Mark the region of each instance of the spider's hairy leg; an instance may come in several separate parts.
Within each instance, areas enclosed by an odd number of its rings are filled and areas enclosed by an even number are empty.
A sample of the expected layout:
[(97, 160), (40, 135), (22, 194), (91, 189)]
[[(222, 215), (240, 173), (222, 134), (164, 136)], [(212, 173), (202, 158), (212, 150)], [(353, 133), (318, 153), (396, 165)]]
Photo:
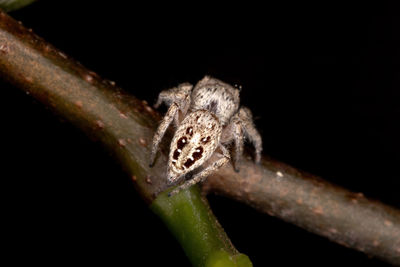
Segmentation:
[(166, 114), (162, 120), (154, 136), (152, 146), (150, 160), (150, 166), (154, 165), (155, 158), (157, 151), (159, 145), (167, 129), (174, 118), (179, 109), (178, 105), (174, 102), (169, 108)]
[(241, 120), (244, 132), (246, 136), (251, 142), (255, 148), (256, 152), (255, 153), (255, 163), (259, 163), (261, 158), (262, 144), (262, 140), (261, 136), (255, 127), (253, 122), (252, 115), (251, 111), (247, 108), (245, 107), (241, 107), (238, 113)]
[(179, 112), (184, 116), (186, 113), (190, 105), (190, 94), (193, 86), (188, 83), (182, 83), (176, 87), (163, 91), (159, 94), (158, 99), (154, 106), (157, 109), (163, 102), (170, 107), (162, 120), (154, 136), (153, 141), (150, 160), (150, 166), (153, 166), (155, 159), (158, 147), (164, 135), (172, 120), (173, 120), (176, 127), (179, 123)]
[(202, 181), (208, 177), (208, 176), (216, 171), (223, 166), (228, 162), (229, 162), (230, 158), (229, 152), (227, 148), (220, 144), (219, 147), (221, 149), (223, 157), (216, 161), (206, 168), (200, 172), (193, 176), (193, 178), (187, 181), (170, 192), (168, 195), (169, 196), (175, 195), (176, 193)]
[(233, 135), (235, 146), (234, 168), (236, 172), (239, 172), (239, 164), (241, 157), (243, 153), (244, 140), (244, 136), (241, 122), (238, 118), (234, 118), (233, 121)]
[(154, 104), (154, 108), (159, 108), (162, 103), (164, 103), (168, 106), (172, 103), (174, 102), (173, 93), (174, 90), (176, 90), (176, 88), (172, 88), (172, 89), (162, 91), (158, 96), (157, 102)]
[(233, 166), (235, 171), (239, 173), (239, 165), (241, 157), (243, 153), (244, 141), (244, 131), (241, 119), (240, 120), (239, 116), (237, 112), (232, 118), (229, 124), (228, 124), (224, 130), (222, 139), (222, 143), (227, 144), (234, 143), (234, 147)]
[(184, 103), (189, 101), (190, 103), (190, 97), (188, 100), (188, 96), (191, 94), (192, 85), (188, 83), (183, 83), (175, 87), (174, 87), (170, 89), (162, 91), (159, 95), (157, 101), (154, 105), (155, 108), (157, 108), (163, 103), (164, 103), (168, 106), (172, 104), (172, 103), (176, 103), (180, 106), (181, 110), (186, 104), (191, 104), (189, 103)]

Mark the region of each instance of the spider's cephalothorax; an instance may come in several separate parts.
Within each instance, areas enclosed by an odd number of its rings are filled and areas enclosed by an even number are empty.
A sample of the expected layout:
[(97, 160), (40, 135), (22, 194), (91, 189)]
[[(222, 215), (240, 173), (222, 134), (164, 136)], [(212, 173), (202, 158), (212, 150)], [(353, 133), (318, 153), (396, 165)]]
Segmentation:
[[(259, 163), (262, 146), (261, 137), (253, 125), (251, 111), (245, 107), (239, 108), (239, 90), (214, 78), (206, 76), (192, 89), (192, 85), (186, 83), (174, 88), (161, 92), (155, 105), (156, 109), (163, 101), (170, 107), (159, 126), (153, 140), (151, 155), (151, 165), (153, 164), (159, 143), (172, 120), (177, 128), (171, 143), (167, 173), (168, 183), (175, 183), (186, 174), (202, 166), (204, 168), (190, 179), (169, 194), (174, 194), (180, 190), (188, 187), (204, 179), (229, 161), (231, 155), (225, 145), (234, 142), (235, 148), (234, 168), (237, 172), (240, 157), (243, 149), (243, 140), (244, 135), (252, 142), (256, 150), (255, 160)], [(223, 156), (214, 162), (207, 161), (216, 151)]]

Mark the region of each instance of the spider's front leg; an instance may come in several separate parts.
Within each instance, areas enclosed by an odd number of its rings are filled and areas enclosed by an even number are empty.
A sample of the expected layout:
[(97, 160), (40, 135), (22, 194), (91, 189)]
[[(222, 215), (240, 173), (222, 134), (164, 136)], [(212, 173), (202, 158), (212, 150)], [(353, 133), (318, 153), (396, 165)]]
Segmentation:
[(190, 94), (192, 87), (192, 85), (185, 83), (174, 88), (167, 90), (161, 92), (155, 105), (156, 108), (160, 106), (163, 102), (170, 106), (166, 114), (159, 125), (155, 134), (153, 138), (150, 160), (150, 167), (154, 165), (156, 154), (160, 143), (164, 135), (173, 119), (176, 127), (179, 123), (179, 111), (181, 111), (183, 115), (186, 113), (190, 105)]
[(169, 108), (166, 114), (162, 120), (153, 138), (152, 148), (151, 151), (150, 162), (149, 166), (152, 167), (154, 164), (156, 154), (160, 143), (167, 129), (172, 121), (176, 116), (179, 109), (178, 105), (174, 102)]
[(223, 157), (216, 161), (212, 164), (200, 172), (196, 174), (193, 178), (187, 181), (173, 190), (167, 195), (170, 196), (174, 195), (180, 191), (200, 182), (207, 178), (210, 175), (226, 164), (230, 159), (230, 157), (228, 149), (222, 145), (219, 145), (220, 150), (221, 149)]

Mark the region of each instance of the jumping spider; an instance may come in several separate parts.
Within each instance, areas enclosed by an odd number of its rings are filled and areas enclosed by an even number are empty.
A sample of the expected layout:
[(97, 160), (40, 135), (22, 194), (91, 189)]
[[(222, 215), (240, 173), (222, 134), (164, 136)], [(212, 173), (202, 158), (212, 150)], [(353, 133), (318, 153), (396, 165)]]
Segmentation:
[[(194, 174), (192, 178), (176, 188), (169, 195), (175, 194), (181, 190), (202, 181), (229, 161), (231, 157), (226, 145), (233, 142), (235, 147), (234, 160), (234, 169), (239, 172), (238, 164), (243, 151), (243, 140), (245, 136), (252, 142), (256, 150), (255, 161), (259, 163), (262, 147), (262, 140), (260, 135), (253, 124), (251, 112), (248, 108), (244, 107), (239, 108), (239, 90), (232, 86), (212, 77), (206, 76), (194, 86), (185, 82), (177, 87), (161, 92), (155, 105), (157, 109), (163, 102), (170, 107), (162, 120), (154, 136), (151, 154), (150, 165), (153, 166), (158, 146), (172, 120), (177, 128), (171, 143), (167, 173), (168, 184), (175, 183), (188, 173), (204, 165), (202, 170)], [(216, 162), (206, 162), (215, 153), (223, 154)]]

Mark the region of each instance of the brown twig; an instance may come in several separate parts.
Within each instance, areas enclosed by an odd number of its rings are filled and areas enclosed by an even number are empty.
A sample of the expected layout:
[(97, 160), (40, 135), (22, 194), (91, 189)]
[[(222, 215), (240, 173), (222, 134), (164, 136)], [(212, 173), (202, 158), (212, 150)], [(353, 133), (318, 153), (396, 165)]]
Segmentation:
[(163, 176), (166, 159), (161, 153), (154, 168), (150, 168), (147, 161), (148, 145), (151, 141), (154, 129), (160, 117), (147, 103), (125, 93), (112, 82), (101, 79), (96, 73), (88, 70), (78, 63), (40, 38), (7, 15), (0, 11), (0, 72), (4, 78), (23, 90), (81, 129), (91, 137), (100, 140), (119, 160), (127, 168), (126, 172), (136, 175), (133, 179), (138, 190), (147, 203), (151, 203), (159, 191), (163, 191), (167, 186), (164, 179), (153, 179)]
[(395, 265), (400, 265), (400, 211), (377, 201), (368, 199), (361, 193), (353, 193), (343, 188), (331, 184), (315, 176), (302, 172), (284, 164), (264, 157), (261, 165), (255, 165), (250, 159), (246, 159), (240, 166), (240, 173), (237, 173), (227, 166), (217, 174), (207, 179), (203, 186), (203, 192), (214, 192), (247, 204), (262, 212), (278, 217), (288, 222), (292, 223), (309, 231), (325, 237), (344, 246), (362, 251), (371, 256), (376, 257)]

